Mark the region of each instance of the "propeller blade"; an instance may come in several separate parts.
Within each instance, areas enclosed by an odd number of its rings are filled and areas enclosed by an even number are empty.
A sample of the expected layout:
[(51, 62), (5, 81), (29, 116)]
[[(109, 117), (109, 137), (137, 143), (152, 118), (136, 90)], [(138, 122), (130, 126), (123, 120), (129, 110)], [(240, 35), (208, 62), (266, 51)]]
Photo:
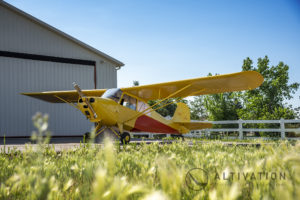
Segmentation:
[(93, 108), (88, 100), (88, 98), (84, 98), (85, 96), (82, 92), (79, 86), (80, 85), (77, 85), (74, 81), (73, 85), (75, 89), (80, 97), (85, 99), (85, 103), (86, 103), (89, 109), (92, 113), (95, 119), (96, 117), (97, 119), (97, 115)]

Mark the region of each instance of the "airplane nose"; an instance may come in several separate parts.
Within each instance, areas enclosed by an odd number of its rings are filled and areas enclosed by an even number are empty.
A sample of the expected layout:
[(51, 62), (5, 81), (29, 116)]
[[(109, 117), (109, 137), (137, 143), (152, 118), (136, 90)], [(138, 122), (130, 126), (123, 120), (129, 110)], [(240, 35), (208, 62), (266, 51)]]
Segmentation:
[[(86, 115), (88, 119), (92, 122), (97, 122), (102, 121), (100, 122), (106, 125), (115, 125), (117, 122), (118, 104), (114, 101), (111, 99), (99, 97), (87, 97), (79, 100), (79, 106), (84, 115)], [(89, 106), (86, 105), (86, 100), (89, 102), (92, 108), (95, 112), (97, 116), (96, 118), (92, 117), (90, 113)]]
[[(117, 123), (118, 107), (118, 103), (111, 99), (99, 97), (99, 98), (96, 99), (98, 100), (97, 103), (95, 105), (98, 112), (101, 117), (101, 121), (102, 120), (104, 124), (109, 125), (114, 125)], [(99, 112), (97, 108), (97, 107), (99, 106)]]

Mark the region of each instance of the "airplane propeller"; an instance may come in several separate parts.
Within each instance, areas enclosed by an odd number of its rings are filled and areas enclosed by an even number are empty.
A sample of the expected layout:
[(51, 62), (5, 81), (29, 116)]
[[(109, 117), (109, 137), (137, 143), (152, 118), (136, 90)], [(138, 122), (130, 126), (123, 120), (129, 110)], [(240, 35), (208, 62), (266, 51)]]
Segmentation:
[(73, 85), (78, 94), (81, 98), (81, 99), (85, 99), (85, 103), (86, 103), (89, 109), (92, 113), (95, 119), (96, 117), (97, 119), (97, 115), (96, 113), (92, 107), (90, 103), (86, 97), (82, 92), (79, 86), (80, 85), (78, 85), (74, 82), (73, 81)]

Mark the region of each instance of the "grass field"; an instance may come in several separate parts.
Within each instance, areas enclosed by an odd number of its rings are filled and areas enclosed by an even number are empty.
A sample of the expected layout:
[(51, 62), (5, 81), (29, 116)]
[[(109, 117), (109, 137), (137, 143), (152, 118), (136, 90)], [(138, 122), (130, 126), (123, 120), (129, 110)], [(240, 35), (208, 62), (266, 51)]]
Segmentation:
[[(262, 145), (262, 147), (228, 146), (218, 143), (195, 144), (190, 146), (183, 142), (164, 145), (155, 144), (130, 145), (123, 147), (107, 142), (101, 147), (89, 144), (83, 145), (79, 148), (71, 151), (56, 152), (49, 146), (41, 144), (39, 150), (33, 151), (30, 147), (22, 153), (13, 151), (0, 153), (0, 180), (1, 184), (0, 191), (0, 199), (173, 199), (297, 199), (300, 195), (300, 144), (292, 145), (287, 142), (278, 142), (273, 145)], [(198, 181), (207, 182), (201, 187), (186, 176), (188, 171), (194, 168), (199, 168), (203, 169), (194, 171), (193, 177)]]
[(121, 199), (168, 199), (172, 200), (185, 199), (300, 199), (300, 142), (276, 141), (266, 143), (261, 141), (261, 147), (235, 145), (231, 146), (225, 145), (221, 141), (205, 142), (193, 141), (193, 145), (188, 142), (177, 141), (170, 144), (161, 144), (157, 143), (147, 144), (143, 143), (139, 145), (133, 144), (121, 146), (106, 139), (105, 145), (82, 144), (76, 149), (57, 152), (52, 145), (48, 145), (49, 137), (42, 137), (50, 134), (47, 130), (48, 124), (48, 119), (47, 115), (38, 114), (32, 118), (37, 131), (32, 137), (38, 144), (35, 150), (29, 144), (23, 152), (1, 148), (0, 157), (0, 199)]

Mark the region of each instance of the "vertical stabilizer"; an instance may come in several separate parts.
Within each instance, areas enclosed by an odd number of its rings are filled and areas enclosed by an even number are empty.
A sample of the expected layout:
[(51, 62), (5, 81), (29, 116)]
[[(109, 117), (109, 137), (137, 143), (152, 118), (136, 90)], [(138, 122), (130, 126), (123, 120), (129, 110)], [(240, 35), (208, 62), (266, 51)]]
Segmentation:
[(180, 102), (178, 104), (177, 102), (177, 107), (172, 119), (173, 122), (190, 122), (190, 111), (189, 107), (184, 103)]

